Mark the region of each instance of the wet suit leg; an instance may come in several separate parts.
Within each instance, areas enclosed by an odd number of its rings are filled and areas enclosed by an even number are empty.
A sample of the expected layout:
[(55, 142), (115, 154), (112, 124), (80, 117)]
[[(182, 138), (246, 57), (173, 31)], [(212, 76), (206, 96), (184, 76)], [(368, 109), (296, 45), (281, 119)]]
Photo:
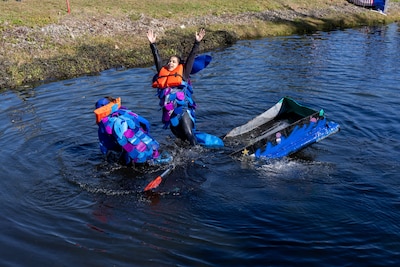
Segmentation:
[(184, 112), (184, 113), (180, 120), (179, 119), (179, 124), (175, 127), (171, 125), (171, 130), (174, 135), (182, 140), (187, 140), (189, 141), (191, 145), (197, 145), (197, 140), (193, 132), (194, 124), (188, 112)]

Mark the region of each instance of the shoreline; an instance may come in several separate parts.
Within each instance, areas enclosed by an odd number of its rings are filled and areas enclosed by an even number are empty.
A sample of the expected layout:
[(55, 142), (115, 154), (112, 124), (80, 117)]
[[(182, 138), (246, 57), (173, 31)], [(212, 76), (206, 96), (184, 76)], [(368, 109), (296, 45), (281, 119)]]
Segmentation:
[(158, 35), (158, 46), (164, 57), (174, 54), (181, 54), (186, 55), (194, 39), (194, 32), (200, 27), (206, 28), (207, 33), (200, 47), (200, 53), (230, 46), (239, 40), (266, 38), (264, 37), (311, 33), (318, 31), (326, 31), (364, 26), (373, 26), (384, 25), (397, 22), (400, 17), (400, 2), (390, 3), (387, 14), (383, 14), (342, 1), (332, 1), (332, 5), (326, 8), (295, 7), (287, 6), (283, 9), (258, 12), (248, 12), (232, 16), (228, 14), (223, 14), (219, 16), (211, 15), (204, 17), (197, 17), (182, 21), (170, 19), (154, 19), (141, 14), (137, 20), (133, 21), (128, 18), (107, 16), (79, 18), (69, 15), (62, 16), (57, 24), (51, 24), (41, 27), (30, 28), (22, 26), (7, 28), (0, 32), (2, 43), (0, 50), (0, 90), (11, 89), (22, 87), (34, 87), (48, 81), (68, 79), (85, 75), (95, 74), (108, 69), (121, 67), (126, 68), (143, 67), (151, 65), (153, 61), (146, 35), (146, 31), (151, 28), (156, 30)]

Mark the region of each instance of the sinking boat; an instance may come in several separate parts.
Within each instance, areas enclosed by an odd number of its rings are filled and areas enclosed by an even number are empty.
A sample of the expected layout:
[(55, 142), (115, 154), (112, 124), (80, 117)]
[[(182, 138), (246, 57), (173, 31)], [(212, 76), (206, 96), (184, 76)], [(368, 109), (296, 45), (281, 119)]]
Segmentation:
[(341, 127), (337, 123), (327, 120), (323, 110), (317, 110), (301, 105), (289, 97), (284, 97), (269, 109), (251, 120), (245, 124), (232, 129), (223, 139), (226, 145), (233, 148), (232, 156), (253, 156), (257, 158), (281, 158), (290, 155), (339, 131)]

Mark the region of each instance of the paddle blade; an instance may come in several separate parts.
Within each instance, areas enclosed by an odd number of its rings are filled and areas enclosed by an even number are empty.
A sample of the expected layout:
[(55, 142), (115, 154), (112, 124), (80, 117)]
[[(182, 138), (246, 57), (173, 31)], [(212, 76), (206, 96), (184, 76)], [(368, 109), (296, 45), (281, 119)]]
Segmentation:
[(205, 146), (205, 147), (216, 148), (224, 147), (224, 143), (223, 140), (218, 137), (217, 136), (202, 132), (194, 132), (196, 139), (199, 144)]
[(191, 73), (189, 74), (194, 74), (207, 67), (207, 65), (211, 62), (212, 58), (210, 55), (200, 55), (195, 58)]
[(158, 187), (162, 181), (162, 177), (160, 176), (159, 176), (156, 178), (147, 185), (144, 189), (144, 191), (152, 190), (153, 189)]

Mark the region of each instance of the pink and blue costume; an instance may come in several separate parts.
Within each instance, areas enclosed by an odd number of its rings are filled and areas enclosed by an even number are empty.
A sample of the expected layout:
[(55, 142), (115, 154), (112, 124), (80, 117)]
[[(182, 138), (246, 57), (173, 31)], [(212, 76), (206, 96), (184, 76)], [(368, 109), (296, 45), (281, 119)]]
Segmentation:
[[(159, 143), (149, 134), (150, 126), (149, 122), (144, 118), (129, 110), (121, 106), (120, 108), (102, 119), (98, 124), (98, 135), (100, 144), (100, 148), (103, 154), (107, 155), (109, 151), (114, 151), (120, 154), (120, 159), (124, 161), (125, 164), (136, 163), (145, 163), (159, 158)], [(108, 98), (102, 98), (96, 104), (96, 108), (98, 108), (109, 103)]]

